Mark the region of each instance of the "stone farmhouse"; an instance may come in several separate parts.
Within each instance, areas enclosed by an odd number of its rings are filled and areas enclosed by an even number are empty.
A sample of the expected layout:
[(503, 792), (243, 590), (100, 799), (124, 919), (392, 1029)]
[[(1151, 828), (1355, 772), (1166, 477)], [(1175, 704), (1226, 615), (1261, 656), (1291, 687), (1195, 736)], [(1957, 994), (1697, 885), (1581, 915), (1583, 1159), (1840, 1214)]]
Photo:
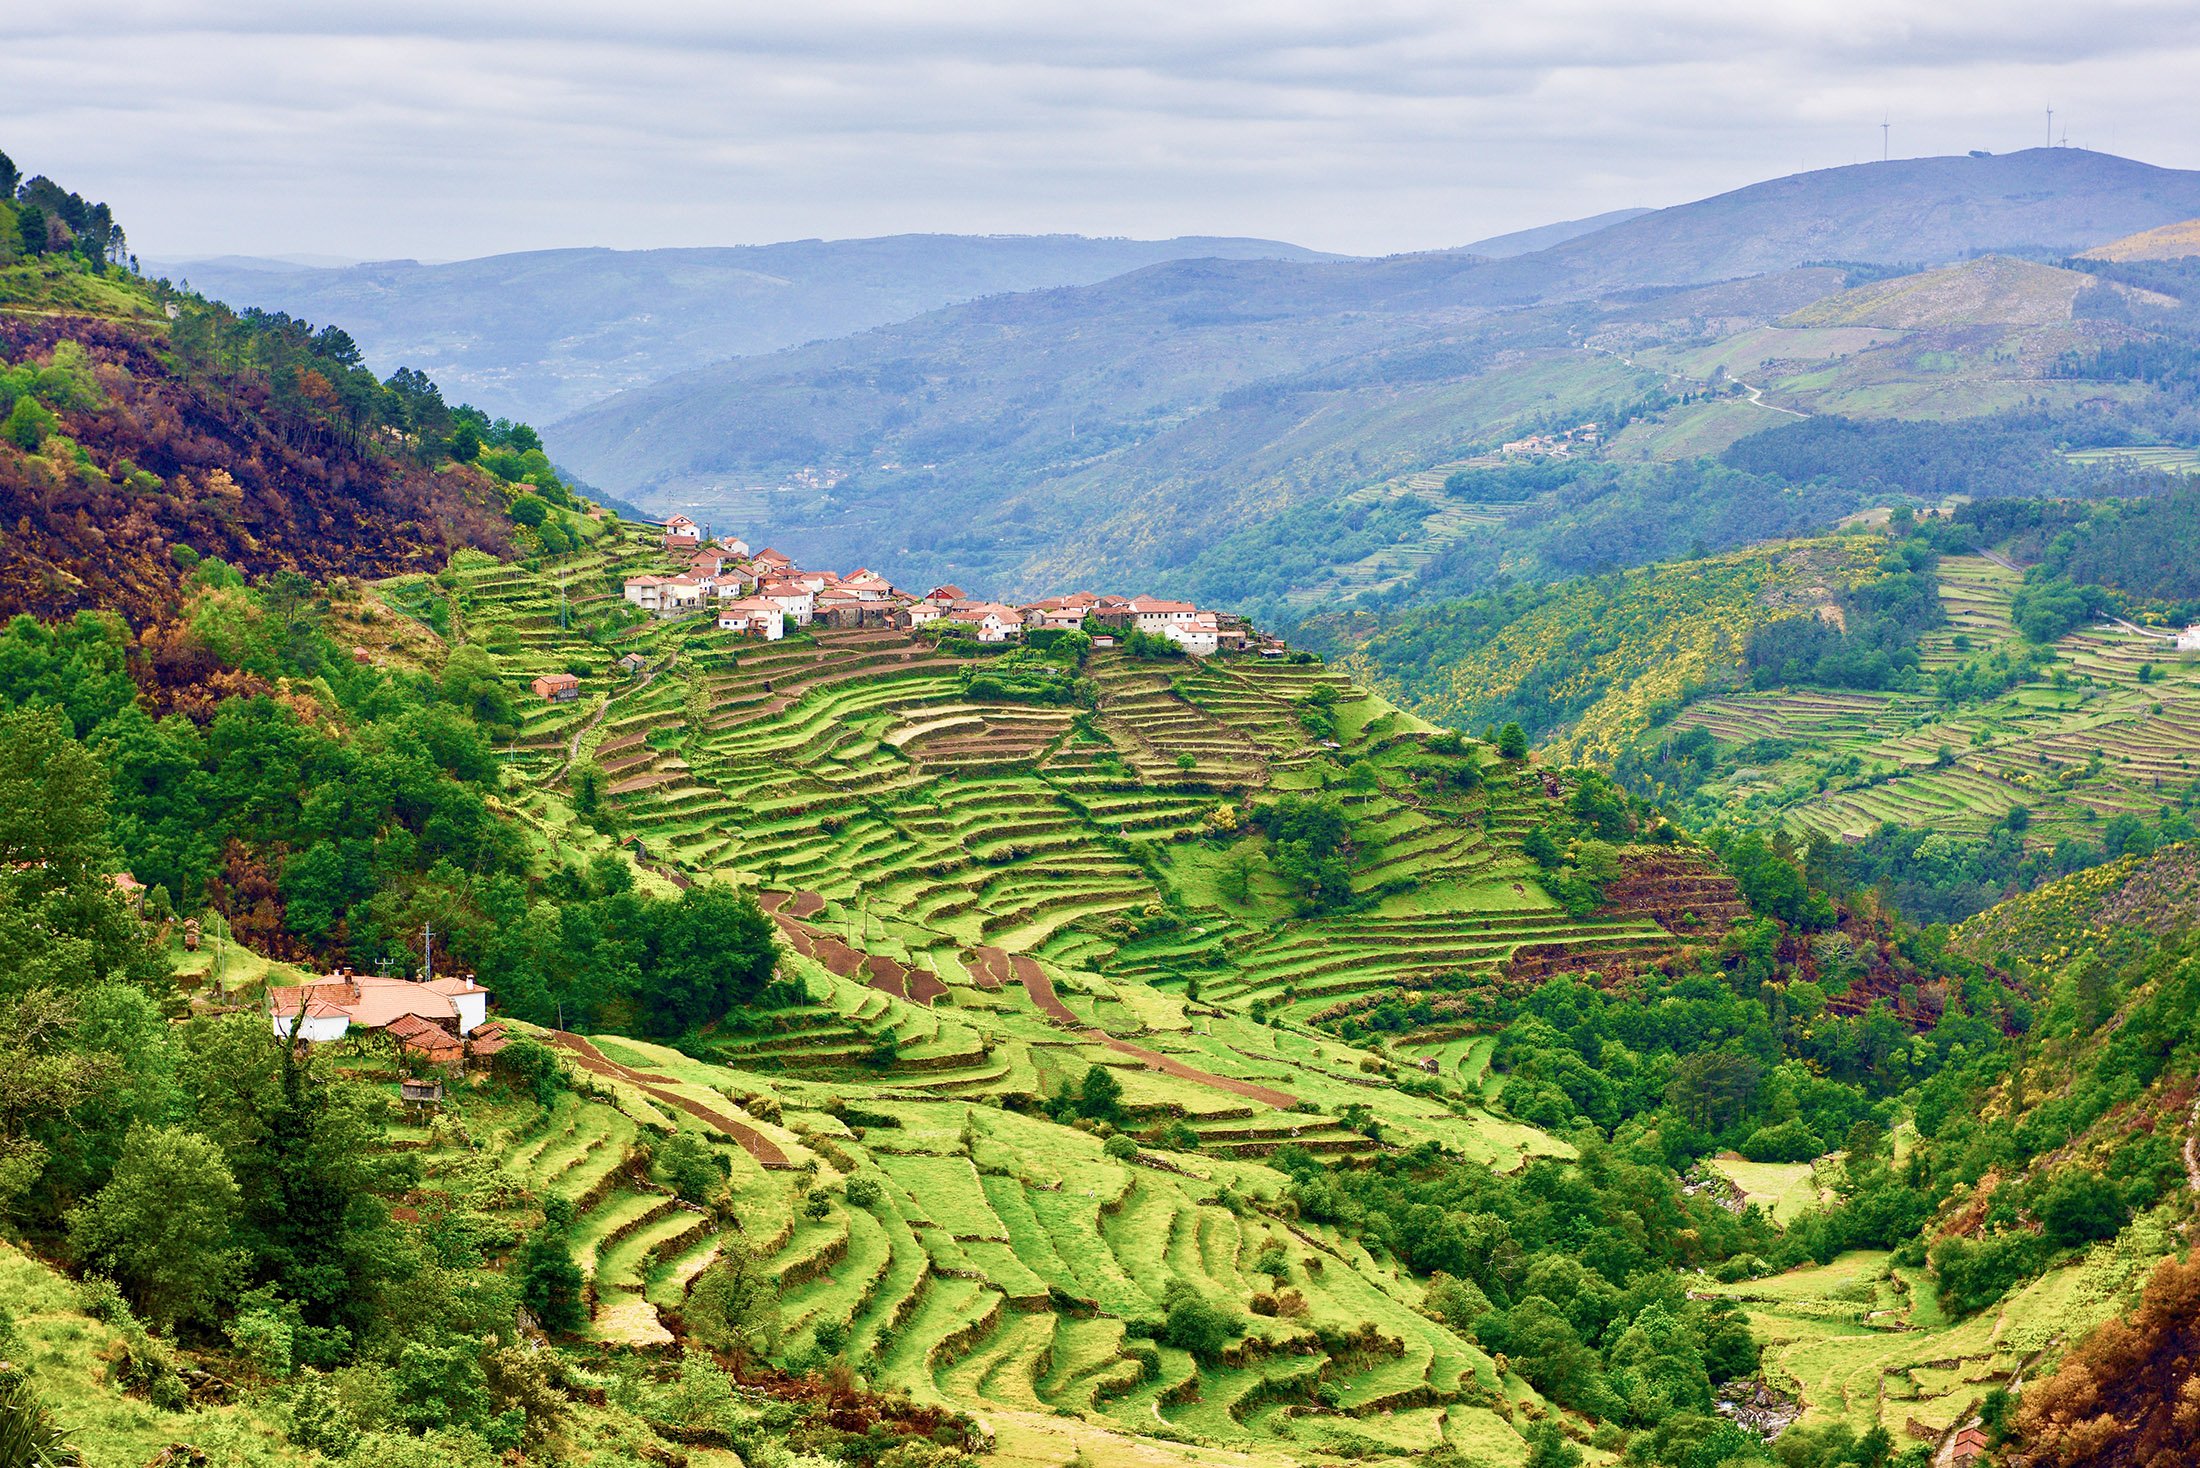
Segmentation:
[(575, 675), (568, 673), (554, 673), (540, 676), (532, 680), (531, 689), (539, 697), (550, 702), (568, 702), (578, 699), (580, 692), (580, 681)]

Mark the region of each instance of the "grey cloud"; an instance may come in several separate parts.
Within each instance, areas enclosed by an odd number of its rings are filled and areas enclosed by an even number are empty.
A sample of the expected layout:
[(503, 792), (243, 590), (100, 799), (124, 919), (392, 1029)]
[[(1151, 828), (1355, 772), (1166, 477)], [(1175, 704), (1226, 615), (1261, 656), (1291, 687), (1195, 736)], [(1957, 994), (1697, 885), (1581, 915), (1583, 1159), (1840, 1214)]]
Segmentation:
[(564, 244), (716, 243), (903, 230), (1261, 233), (1361, 253), (1423, 248), (1623, 205), (1670, 203), (1784, 172), (1876, 157), (1881, 108), (1892, 110), (1901, 154), (2036, 143), (2052, 96), (2079, 141), (2172, 165), (2200, 165), (2188, 80), (2200, 51), (2200, 10), (2154, 0), (2088, 5), (1703, 0), (1620, 3), (1185, 3), (730, 4), (119, 2), (80, 24), (62, 10), (0, 15), (0, 147), (115, 203), (142, 251), (448, 256)]

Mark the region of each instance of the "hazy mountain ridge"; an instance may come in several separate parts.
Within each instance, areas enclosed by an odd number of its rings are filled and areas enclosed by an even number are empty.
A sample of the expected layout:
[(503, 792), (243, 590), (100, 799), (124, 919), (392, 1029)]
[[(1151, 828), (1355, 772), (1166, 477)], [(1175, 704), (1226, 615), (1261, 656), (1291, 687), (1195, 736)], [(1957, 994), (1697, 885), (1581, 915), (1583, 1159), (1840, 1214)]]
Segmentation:
[(1095, 281), (1163, 260), (1187, 256), (1331, 258), (1296, 246), (1263, 240), (1193, 237), (1162, 241), (1052, 236), (903, 235), (863, 240), (807, 240), (755, 246), (624, 251), (592, 248), (533, 251), (437, 264), (384, 260), (323, 269), (242, 257), (162, 264), (210, 297), (344, 324), (379, 369), (416, 366), (493, 413), (540, 419), (569, 413), (596, 399), (725, 357), (758, 353), (861, 331), (954, 302), (1000, 293)]
[[(602, 403), (551, 428), (552, 447), (587, 478), (650, 505), (737, 516), (813, 553), (834, 555), (884, 536), (930, 574), (980, 576), (1008, 585), (1060, 576), (1146, 575), (1166, 584), (1200, 547), (1295, 506), (1326, 504), (1492, 448), (1540, 415), (1581, 421), (1621, 402), (1731, 379), (1679, 356), (1613, 381), (1616, 357), (1593, 369), (1579, 344), (1618, 354), (1662, 344), (1712, 342), (1773, 323), (1882, 265), (1977, 256), (2006, 246), (2039, 256), (2182, 216), (2200, 199), (2200, 177), (2063, 149), (2001, 158), (1920, 160), (1812, 173), (1625, 220), (1534, 253), (1497, 261), (1458, 251), (1339, 263), (1174, 261), (1093, 285), (951, 307), (855, 337), (716, 365)], [(1996, 410), (2037, 389), (2014, 382), (1952, 396), (1904, 363), (1948, 344), (1922, 341), (1881, 354), (1880, 377), (1914, 377), (1879, 412), (1947, 417)], [(1631, 458), (1689, 458), (1795, 416), (1742, 399), (1623, 449)], [(1552, 375), (1527, 402), (1482, 379), (1530, 369)], [(1860, 262), (1850, 275), (1794, 268), (1822, 259)], [(1877, 379), (1833, 408), (1870, 411)], [(1812, 356), (1855, 349), (1828, 337), (1809, 346)]]

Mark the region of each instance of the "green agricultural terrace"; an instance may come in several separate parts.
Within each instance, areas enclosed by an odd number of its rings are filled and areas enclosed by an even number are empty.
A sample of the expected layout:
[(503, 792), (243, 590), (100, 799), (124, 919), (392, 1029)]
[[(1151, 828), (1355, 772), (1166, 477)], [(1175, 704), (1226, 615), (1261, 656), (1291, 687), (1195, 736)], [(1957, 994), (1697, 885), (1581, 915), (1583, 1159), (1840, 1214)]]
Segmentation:
[[(1610, 904), (1575, 917), (1548, 894), (1518, 843), (1561, 787), (1470, 742), (1446, 758), (1481, 772), (1471, 791), (1426, 780), (1432, 728), (1316, 663), (1230, 654), (1199, 660), (1087, 653), (1092, 708), (973, 698), (965, 674), (983, 662), (898, 631), (795, 630), (769, 644), (721, 633), (704, 618), (653, 622), (593, 641), (625, 575), (662, 564), (654, 533), (610, 522), (590, 547), (533, 569), (461, 555), (443, 577), (383, 583), (377, 594), (397, 615), (444, 622), (518, 686), (549, 671), (581, 674), (578, 700), (532, 703), (506, 757), (519, 779), (509, 796), (546, 848), (577, 857), (619, 846), (658, 885), (721, 881), (754, 891), (778, 924), (802, 1002), (729, 1021), (683, 1052), (612, 1037), (553, 1036), (599, 1091), (491, 1144), (500, 1178), (571, 1199), (596, 1338), (643, 1347), (665, 1344), (689, 1281), (732, 1242), (780, 1280), (785, 1360), (845, 1360), (872, 1384), (967, 1408), (1036, 1454), (1127, 1451), (1121, 1435), (1263, 1453), (1420, 1454), (1446, 1444), (1495, 1462), (1520, 1458), (1528, 1423), (1557, 1410), (1465, 1336), (1422, 1311), (1422, 1282), (1337, 1229), (1292, 1219), (1278, 1204), (1289, 1179), (1263, 1161), (1287, 1145), (1342, 1159), (1431, 1143), (1504, 1172), (1572, 1147), (1494, 1111), (1493, 1034), (1474, 1033), (1473, 1002), (1562, 972), (1619, 974), (1716, 936), (1739, 909), (1730, 884), (1680, 847), (1631, 850)], [(1324, 791), (1348, 817), (1349, 897), (1303, 912), (1259, 825), (1265, 804)], [(622, 1156), (691, 1132), (732, 1168), (738, 1233), (631, 1179)], [(1209, 1360), (1125, 1331), (1161, 1312), (1172, 1284), (1188, 1284), (1250, 1321), (1245, 1337)], [(1099, 1069), (1116, 1079), (1128, 1149), (1036, 1114)], [(1393, 1000), (1428, 1005), (1382, 1051), (1344, 1042), (1338, 1024)]]
[[(1739, 817), (1779, 820), (1797, 832), (1858, 839), (1888, 820), (1975, 841), (2021, 805), (2029, 811), (2028, 844), (2045, 849), (2069, 838), (2098, 842), (2101, 823), (2124, 813), (2151, 819), (2180, 799), (2200, 775), (2200, 654), (2177, 652), (2172, 644), (2105, 623), (2080, 628), (2053, 645), (2053, 662), (1998, 696), (1951, 705), (1934, 693), (1795, 689), (1730, 694), (1697, 701), (1672, 720), (1676, 728), (1706, 728), (1724, 745), (1774, 751), (1773, 757), (1745, 764), (1703, 787), (1704, 798)], [(2009, 610), (2019, 574), (1981, 556), (1947, 556), (1937, 566), (1946, 624), (1920, 638), (1921, 667), (1929, 674), (1968, 658), (2020, 648)]]

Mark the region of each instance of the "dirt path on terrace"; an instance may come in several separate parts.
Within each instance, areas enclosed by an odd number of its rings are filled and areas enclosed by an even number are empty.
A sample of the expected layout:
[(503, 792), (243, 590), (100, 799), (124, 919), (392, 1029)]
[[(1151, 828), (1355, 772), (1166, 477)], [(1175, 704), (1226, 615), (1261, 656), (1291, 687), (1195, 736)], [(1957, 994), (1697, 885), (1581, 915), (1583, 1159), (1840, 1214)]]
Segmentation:
[(999, 965), (1015, 975), (1034, 1004), (1054, 1022), (1086, 1039), (1141, 1060), (1149, 1069), (1250, 1099), (1284, 1111), (1297, 1104), (1297, 1097), (1266, 1086), (1200, 1070), (1168, 1056), (1086, 1025), (1060, 998), (1040, 964), (1026, 954), (1008, 954), (996, 948), (980, 948), (975, 951), (989, 967)]
[[(970, 971), (978, 988), (992, 990), (1019, 982), (1030, 999), (1049, 1020), (1087, 1040), (1140, 1060), (1149, 1069), (1285, 1110), (1297, 1104), (1297, 1097), (1273, 1088), (1200, 1070), (1174, 1058), (1086, 1025), (1060, 998), (1040, 964), (1027, 955), (1009, 953), (995, 946), (976, 946)], [(815, 915), (825, 904), (815, 892), (763, 892), (758, 903), (773, 916), (793, 947), (843, 977), (862, 978), (872, 986), (901, 995), (927, 1003), (948, 988), (930, 971), (908, 969), (888, 958), (862, 954), (839, 940), (811, 929), (800, 918)]]
[(615, 692), (606, 698), (605, 702), (576, 729), (567, 744), (567, 753), (564, 762), (546, 778), (545, 784), (554, 784), (561, 779), (578, 759), (582, 740), (587, 733), (602, 722), (622, 694), (630, 694), (638, 692), (649, 684), (661, 669), (649, 668), (629, 687)]
[(734, 1139), (764, 1168), (785, 1169), (794, 1165), (775, 1142), (746, 1123), (666, 1088), (676, 1083), (673, 1077), (634, 1070), (609, 1059), (586, 1038), (565, 1031), (548, 1031), (553, 1044), (569, 1052), (583, 1069), (636, 1086), (651, 1098), (688, 1113)]
[(949, 992), (944, 982), (927, 969), (909, 967), (887, 956), (862, 952), (836, 937), (814, 929), (801, 919), (817, 914), (825, 906), (821, 895), (807, 892), (787, 893), (768, 892), (759, 895), (759, 903), (771, 916), (792, 948), (840, 977), (856, 979), (889, 994), (926, 1005)]

